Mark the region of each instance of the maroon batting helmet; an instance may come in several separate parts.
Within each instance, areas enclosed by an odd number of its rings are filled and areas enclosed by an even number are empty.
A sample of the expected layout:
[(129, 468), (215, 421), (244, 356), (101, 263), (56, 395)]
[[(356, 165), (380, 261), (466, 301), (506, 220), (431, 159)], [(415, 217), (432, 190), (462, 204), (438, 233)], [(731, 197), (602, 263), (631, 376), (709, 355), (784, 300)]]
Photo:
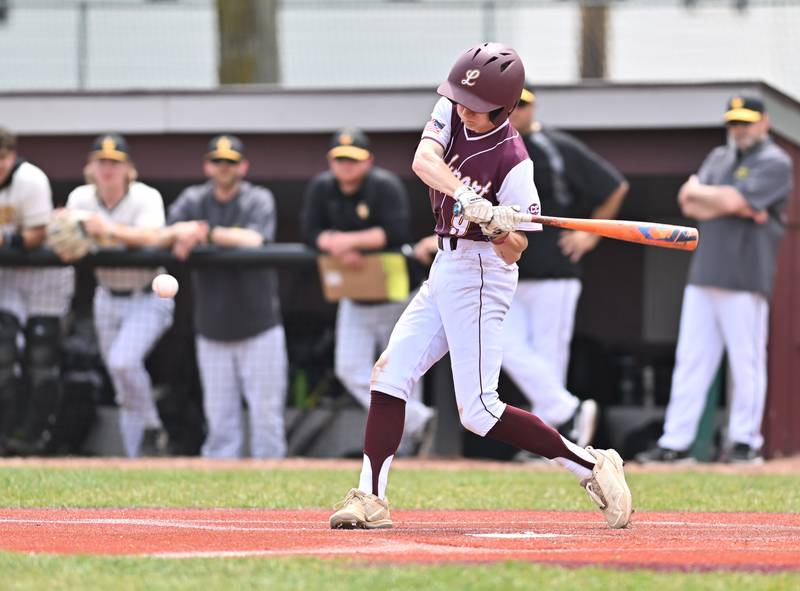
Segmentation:
[(452, 67), (447, 79), (436, 89), (439, 94), (473, 111), (489, 113), (498, 109), (503, 109), (492, 121), (496, 124), (501, 124), (516, 107), (524, 85), (525, 73), (522, 60), (513, 48), (499, 43), (485, 43), (471, 48), (458, 59)]

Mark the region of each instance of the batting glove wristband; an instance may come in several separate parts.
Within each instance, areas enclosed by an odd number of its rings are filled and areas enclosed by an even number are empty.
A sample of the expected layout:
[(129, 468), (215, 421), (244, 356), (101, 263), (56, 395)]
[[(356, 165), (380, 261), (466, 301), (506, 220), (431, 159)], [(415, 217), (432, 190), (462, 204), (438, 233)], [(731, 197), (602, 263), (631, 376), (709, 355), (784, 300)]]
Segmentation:
[(492, 203), (481, 197), (469, 186), (463, 185), (454, 192), (453, 197), (457, 202), (457, 208), (453, 210), (456, 215), (461, 215), (468, 221), (480, 224), (489, 222), (492, 217)]

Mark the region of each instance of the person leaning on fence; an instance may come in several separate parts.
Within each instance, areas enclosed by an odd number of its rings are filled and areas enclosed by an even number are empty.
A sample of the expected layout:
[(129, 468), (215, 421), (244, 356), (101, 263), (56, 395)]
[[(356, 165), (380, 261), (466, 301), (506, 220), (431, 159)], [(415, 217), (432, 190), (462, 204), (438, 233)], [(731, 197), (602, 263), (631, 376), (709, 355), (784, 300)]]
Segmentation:
[[(529, 234), (529, 246), (519, 261), (519, 283), (504, 325), (505, 340), (503, 367), (532, 405), (537, 416), (582, 447), (592, 443), (597, 419), (597, 405), (593, 399), (580, 400), (565, 388), (576, 308), (581, 289), (581, 259), (597, 245), (601, 236), (585, 232), (567, 231), (545, 226), (541, 232)], [(527, 151), (534, 163), (534, 179), (541, 201), (542, 210), (553, 216), (572, 217), (615, 218), (628, 190), (628, 183), (613, 166), (574, 137), (540, 123), (535, 116), (537, 100), (531, 89), (523, 89), (517, 108), (509, 115), (510, 122), (521, 135)]]
[(726, 351), (732, 380), (726, 456), (731, 462), (754, 463), (763, 462), (761, 425), (764, 413), (767, 385), (767, 352), (769, 305), (779, 244), (785, 229), (784, 209), (793, 185), (792, 162), (787, 153), (773, 142), (768, 135), (769, 121), (763, 102), (758, 97), (741, 95), (730, 98), (724, 117), (727, 129), (728, 143), (712, 150), (696, 175), (691, 176), (679, 190), (678, 201), (683, 214), (698, 221), (701, 240), (693, 256), (683, 299), (675, 366), (663, 434), (654, 448), (637, 455), (640, 462), (668, 462), (691, 461), (690, 450), (696, 436), (708, 392)]
[[(409, 205), (407, 193), (399, 178), (389, 171), (375, 166), (368, 137), (359, 128), (344, 128), (332, 136), (327, 157), (329, 169), (313, 178), (306, 189), (301, 216), (301, 225), (304, 241), (311, 247), (336, 257), (347, 267), (358, 268), (363, 265), (363, 251), (397, 248), (407, 242), (409, 234)], [(393, 327), (408, 302), (370, 302), (344, 298), (339, 303), (336, 322), (335, 375), (361, 406), (368, 410), (370, 403), (370, 379), (373, 365), (379, 354), (387, 345)], [(434, 411), (420, 402), (421, 390), (417, 388), (407, 402), (405, 420), (405, 436), (403, 450), (428, 444)]]
[[(71, 267), (0, 268), (0, 450), (4, 453), (35, 453), (50, 416), (56, 409), (60, 387), (61, 345), (61, 320), (68, 310), (74, 289), (73, 271)], [(0, 247), (6, 249), (27, 250), (41, 246), (45, 237), (45, 227), (53, 207), (49, 180), (43, 171), (17, 154), (15, 134), (0, 127)], [(17, 374), (18, 344), (20, 333), (24, 336), (23, 375), (25, 387), (21, 390)]]
[[(248, 269), (212, 266), (192, 269), (194, 317), (198, 363), (203, 390), (208, 433), (202, 449), (203, 456), (217, 458), (239, 457), (243, 452), (242, 395), (247, 402), (250, 424), (250, 455), (257, 458), (284, 457), (287, 450), (284, 420), (288, 365), (285, 337), (278, 295), (277, 273), (271, 268)], [(162, 246), (171, 246), (177, 258), (186, 259), (196, 246), (208, 244), (226, 248), (257, 247), (274, 240), (277, 223), (275, 201), (270, 190), (243, 180), (250, 167), (240, 138), (228, 134), (215, 137), (210, 141), (203, 166), (207, 182), (186, 188), (169, 208), (169, 225), (158, 240)]]
[[(109, 373), (120, 409), (120, 426), (125, 454), (131, 458), (140, 455), (144, 434), (158, 434), (162, 428), (154, 398), (151, 380), (144, 364), (145, 358), (172, 323), (174, 304), (173, 300), (159, 298), (151, 291), (151, 281), (161, 270), (154, 268), (99, 267), (95, 271), (97, 286), (94, 296), (94, 321), (100, 352)], [(131, 160), (126, 140), (120, 134), (112, 133), (98, 136), (92, 146), (84, 172), (87, 183), (74, 189), (69, 195), (66, 206), (67, 210), (85, 212), (87, 216), (82, 223), (88, 235), (105, 244), (138, 247), (148, 244), (154, 229), (163, 227), (165, 220), (163, 199), (157, 190), (137, 180), (137, 170)]]

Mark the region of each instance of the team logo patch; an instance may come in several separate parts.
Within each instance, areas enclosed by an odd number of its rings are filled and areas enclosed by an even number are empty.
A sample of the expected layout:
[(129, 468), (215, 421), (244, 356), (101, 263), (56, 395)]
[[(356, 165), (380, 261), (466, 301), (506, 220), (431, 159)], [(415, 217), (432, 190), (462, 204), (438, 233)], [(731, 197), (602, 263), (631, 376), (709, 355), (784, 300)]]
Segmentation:
[(471, 86), (469, 87), (475, 86), (477, 78), (480, 76), (480, 70), (476, 69), (470, 69), (465, 72), (465, 78), (461, 80), (461, 84), (467, 86)]
[(540, 213), (540, 204), (538, 203), (533, 203), (528, 207), (528, 212), (532, 215), (539, 215)]
[(439, 135), (445, 127), (445, 124), (433, 118), (425, 125), (424, 131), (430, 132)]
[(16, 223), (16, 211), (14, 207), (9, 205), (4, 206), (0, 206), (0, 225), (8, 225)]
[(366, 203), (360, 202), (356, 207), (356, 213), (359, 218), (365, 221), (369, 216), (370, 211), (368, 206)]

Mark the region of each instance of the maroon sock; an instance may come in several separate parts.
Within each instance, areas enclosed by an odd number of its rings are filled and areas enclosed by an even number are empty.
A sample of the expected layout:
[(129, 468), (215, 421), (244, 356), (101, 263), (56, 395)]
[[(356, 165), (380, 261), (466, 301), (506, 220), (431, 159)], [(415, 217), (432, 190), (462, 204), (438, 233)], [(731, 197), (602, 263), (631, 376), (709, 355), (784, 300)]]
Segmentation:
[(550, 459), (558, 457), (565, 458), (591, 470), (594, 464), (573, 453), (565, 444), (557, 430), (547, 425), (537, 416), (507, 404), (506, 409), (496, 424), (488, 431), (487, 436)]
[(364, 452), (368, 457), (370, 462), (372, 475), (372, 494), (378, 495), (378, 480), (380, 471), (386, 459), (396, 453), (403, 433), (406, 402), (399, 398), (375, 391), (371, 391), (371, 400), (365, 432)]

